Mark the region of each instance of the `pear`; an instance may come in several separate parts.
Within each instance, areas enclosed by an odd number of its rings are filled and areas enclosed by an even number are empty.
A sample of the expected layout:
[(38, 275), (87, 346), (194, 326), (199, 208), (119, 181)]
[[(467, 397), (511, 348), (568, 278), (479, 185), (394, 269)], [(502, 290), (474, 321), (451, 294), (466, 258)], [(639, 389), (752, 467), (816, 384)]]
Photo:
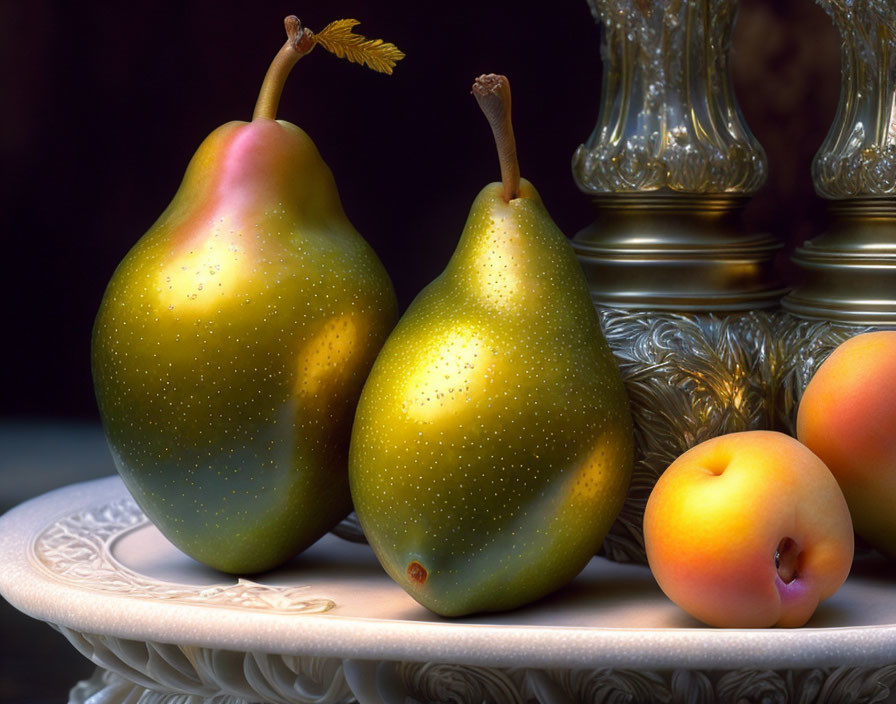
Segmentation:
[(472, 88), (496, 135), (503, 182), (487, 185), (475, 200), (457, 247), (444, 272), (417, 296), (387, 340), (365, 384), (354, 421), (349, 461), (350, 484), (356, 512), (367, 538), (387, 573), (419, 602), (440, 615), (453, 616), (514, 608), (554, 591), (574, 578), (594, 555), (623, 504), (631, 474), (633, 447), (631, 415), (620, 374), (602, 333), (583, 273), (568, 241), (552, 221), (532, 183), (520, 179), (511, 123), (509, 86), (504, 76), (487, 75), (479, 78)]
[(346, 218), (331, 172), (308, 135), (294, 124), (274, 119), (284, 80), (297, 60), (315, 46), (315, 35), (290, 16), (286, 21), (288, 39), (269, 68), (251, 122), (232, 121), (216, 129), (198, 148), (170, 205), (118, 265), (101, 301), (92, 336), (92, 367), (96, 396), (107, 439), (118, 471), (139, 506), (173, 544), (200, 562), (229, 573), (253, 573), (277, 566), (317, 540), (351, 510), (346, 460), (353, 414), (366, 375), (397, 318), (397, 305), (391, 282), (379, 259)]

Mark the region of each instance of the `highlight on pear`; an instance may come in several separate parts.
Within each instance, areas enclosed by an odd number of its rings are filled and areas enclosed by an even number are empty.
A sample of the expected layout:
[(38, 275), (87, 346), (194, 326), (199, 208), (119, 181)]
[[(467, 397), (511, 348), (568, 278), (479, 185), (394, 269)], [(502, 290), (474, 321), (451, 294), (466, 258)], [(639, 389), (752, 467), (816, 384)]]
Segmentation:
[(353, 415), (367, 373), (398, 316), (392, 284), (378, 257), (346, 218), (333, 175), (310, 137), (296, 125), (275, 118), (284, 83), (298, 60), (319, 45), (345, 58), (387, 73), (403, 55), (394, 45), (354, 35), (355, 20), (340, 20), (315, 35), (292, 15), (285, 20), (287, 38), (265, 76), (251, 122), (231, 121), (214, 130), (197, 150), (171, 203), (128, 253), (114, 273), (99, 308), (92, 336), (92, 369), (99, 410), (117, 469), (136, 502), (169, 540), (194, 559), (226, 572), (251, 573), (273, 568), (315, 542), (351, 510), (346, 458)]
[(503, 181), (485, 186), (473, 204), (456, 249), (444, 271), (416, 297), (387, 340), (365, 384), (354, 423), (349, 461), (351, 489), (356, 511), (367, 538), (387, 573), (421, 604), (444, 616), (517, 608), (570, 582), (594, 555), (623, 504), (630, 480), (633, 451), (632, 422), (620, 373), (603, 336), (583, 272), (568, 241), (549, 216), (532, 183), (520, 177), (510, 113), (510, 87), (505, 76), (487, 75), (478, 78), (472, 89), (494, 132)]

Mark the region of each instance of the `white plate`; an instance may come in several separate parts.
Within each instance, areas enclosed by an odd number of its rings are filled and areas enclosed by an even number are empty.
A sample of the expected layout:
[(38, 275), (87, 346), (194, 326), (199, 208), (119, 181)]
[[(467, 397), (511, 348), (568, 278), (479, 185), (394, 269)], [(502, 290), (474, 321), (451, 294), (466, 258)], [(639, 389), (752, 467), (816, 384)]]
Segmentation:
[[(354, 662), (437, 663), (497, 670), (562, 671), (636, 670), (645, 672), (828, 669), (847, 666), (871, 668), (896, 664), (896, 568), (878, 559), (859, 563), (842, 589), (821, 606), (808, 625), (800, 629), (727, 630), (702, 627), (663, 596), (646, 568), (595, 558), (570, 586), (532, 606), (507, 613), (452, 620), (439, 618), (416, 603), (385, 575), (369, 548), (329, 535), (281, 569), (243, 581), (206, 568), (176, 550), (138, 510), (117, 476), (66, 487), (25, 503), (0, 518), (0, 593), (17, 609), (60, 628), (87, 656), (148, 688), (160, 679), (152, 670), (147, 644), (243, 655), (330, 659), (346, 667), (339, 673), (353, 689), (352, 677), (361, 677)], [(203, 697), (220, 693), (202, 681), (202, 663), (192, 662), (189, 669), (172, 661), (170, 667), (190, 670)], [(380, 681), (378, 692), (361, 701), (388, 701), (383, 692), (391, 686)], [(342, 701), (317, 698), (285, 698), (281, 701)]]

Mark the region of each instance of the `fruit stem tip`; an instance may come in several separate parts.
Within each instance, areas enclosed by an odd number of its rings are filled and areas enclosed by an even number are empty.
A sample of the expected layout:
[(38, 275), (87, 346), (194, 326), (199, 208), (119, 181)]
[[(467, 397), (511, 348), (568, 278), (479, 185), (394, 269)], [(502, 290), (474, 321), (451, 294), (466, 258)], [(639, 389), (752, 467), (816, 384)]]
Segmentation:
[(274, 58), (265, 76), (253, 113), (253, 119), (263, 118), (270, 119), (276, 119), (276, 114), (283, 88), (286, 80), (292, 68), (300, 58), (311, 51), (316, 44), (313, 33), (310, 29), (303, 27), (299, 18), (291, 14), (284, 19), (284, 24), (287, 35), (286, 41)]
[(520, 172), (511, 117), (511, 96), (509, 82), (506, 76), (494, 74), (483, 74), (476, 79), (471, 90), (490, 125), (495, 139), (501, 169), (502, 185), (502, 197), (507, 202), (519, 196)]

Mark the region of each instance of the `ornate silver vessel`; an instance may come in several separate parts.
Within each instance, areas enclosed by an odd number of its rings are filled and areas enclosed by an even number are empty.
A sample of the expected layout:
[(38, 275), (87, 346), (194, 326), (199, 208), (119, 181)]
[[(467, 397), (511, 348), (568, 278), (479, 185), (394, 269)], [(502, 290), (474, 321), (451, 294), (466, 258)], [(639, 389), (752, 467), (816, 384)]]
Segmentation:
[(733, 0), (589, 0), (594, 17), (600, 22), (603, 71), (601, 110), (595, 130), (573, 157), (573, 174), (578, 187), (593, 199), (596, 221), (576, 235), (573, 244), (585, 272), (607, 337), (622, 370), (632, 403), (637, 445), (633, 483), (621, 515), (605, 541), (602, 552), (615, 560), (645, 562), (641, 522), (645, 504), (656, 479), (678, 455), (701, 441), (722, 433), (787, 425), (790, 404), (778, 394), (783, 379), (779, 301), (785, 290), (774, 274), (773, 259), (781, 245), (768, 235), (743, 230), (739, 213), (766, 178), (766, 157), (741, 116), (729, 77), (728, 56), (737, 3)]
[(889, 326), (896, 324), (896, 5), (886, 0), (818, 0), (828, 12), (842, 35), (841, 62), (842, 79), (840, 100), (835, 120), (813, 163), (812, 176), (817, 193), (828, 200), (833, 223), (826, 233), (802, 245), (793, 256), (804, 277), (800, 285), (784, 301), (785, 309), (799, 317), (862, 325)]
[(729, 78), (728, 54), (737, 0), (674, 0), (665, 3), (652, 0), (589, 0), (593, 15), (602, 25), (601, 47), (603, 62), (602, 98), (597, 125), (587, 142), (576, 151), (572, 168), (580, 189), (594, 195), (653, 192), (664, 189), (682, 193), (749, 194), (760, 188), (766, 177), (766, 155), (743, 121)]
[(817, 192), (830, 200), (831, 230), (799, 248), (793, 259), (803, 274), (801, 283), (775, 307), (782, 290), (770, 265), (776, 242), (738, 229), (738, 209), (761, 184), (765, 174), (764, 155), (743, 121), (728, 80), (727, 56), (736, 3), (732, 0), (684, 0), (667, 4), (642, 0), (591, 0), (592, 12), (601, 23), (604, 91), (597, 128), (572, 160), (576, 184), (595, 199), (597, 221), (577, 235), (574, 242), (631, 396), (638, 443), (634, 481), (626, 504), (602, 551), (617, 560), (645, 561), (640, 520), (655, 480), (682, 451), (718, 434), (751, 429), (775, 429), (793, 433), (796, 408), (809, 378), (837, 345), (863, 330), (896, 325), (896, 8), (884, 0), (820, 0), (842, 33), (842, 92), (836, 119), (814, 162), (812, 175)]

